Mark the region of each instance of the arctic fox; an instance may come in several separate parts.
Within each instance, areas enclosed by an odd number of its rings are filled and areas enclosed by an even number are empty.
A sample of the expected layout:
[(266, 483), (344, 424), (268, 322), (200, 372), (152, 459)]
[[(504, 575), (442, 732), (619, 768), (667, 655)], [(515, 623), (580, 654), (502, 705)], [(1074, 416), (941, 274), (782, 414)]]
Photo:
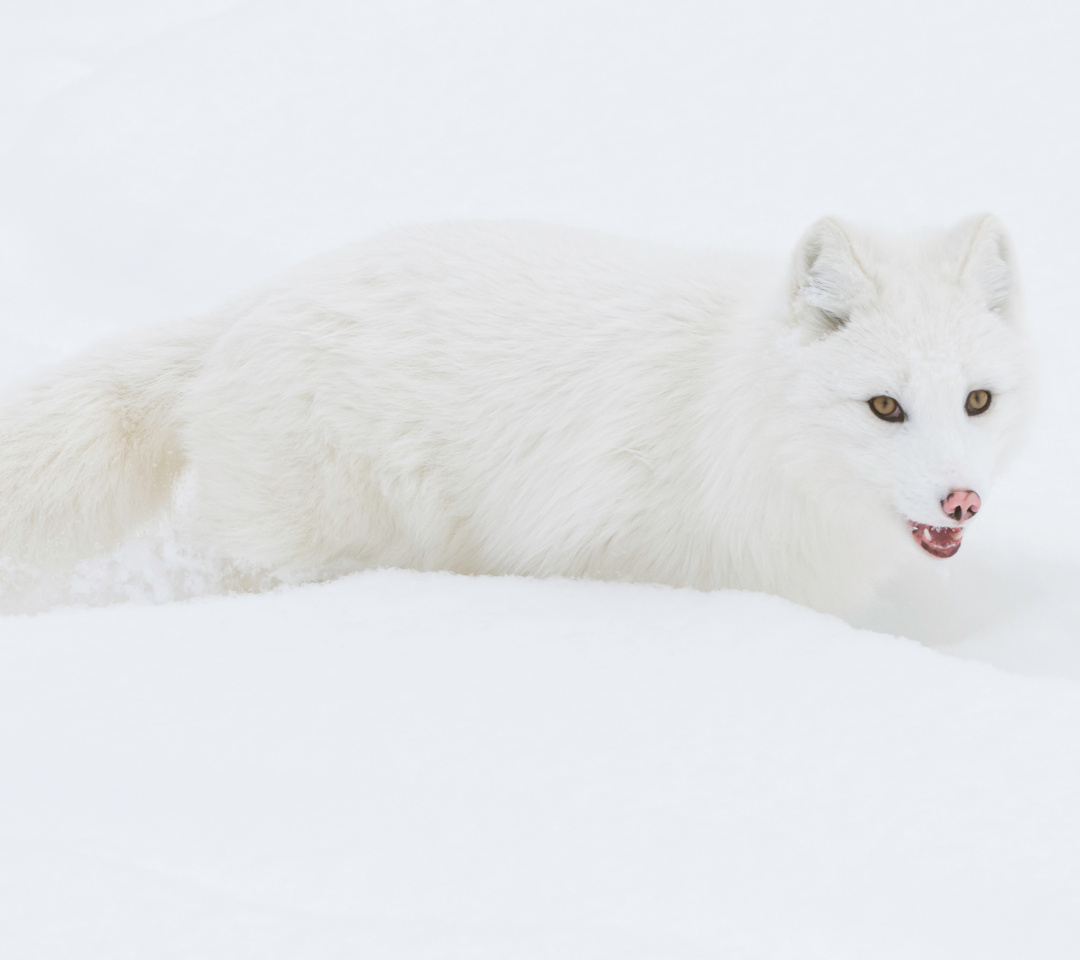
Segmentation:
[(941, 232), (894, 239), (827, 218), (812, 225), (787, 263), (670, 249), (537, 224), (469, 223), (403, 229), (316, 260), (215, 315), (117, 339), (20, 389), (0, 411), (0, 552), (27, 563), (66, 561), (108, 548), (171, 506), (180, 476), (189, 477), (191, 534), (231, 558), (301, 578), (384, 565), (483, 574), (583, 577), (773, 592), (826, 611), (850, 614), (911, 551), (949, 558), (1021, 435), (1030, 400), (1029, 348), (1020, 315), (1012, 249), (1000, 222), (985, 215)]

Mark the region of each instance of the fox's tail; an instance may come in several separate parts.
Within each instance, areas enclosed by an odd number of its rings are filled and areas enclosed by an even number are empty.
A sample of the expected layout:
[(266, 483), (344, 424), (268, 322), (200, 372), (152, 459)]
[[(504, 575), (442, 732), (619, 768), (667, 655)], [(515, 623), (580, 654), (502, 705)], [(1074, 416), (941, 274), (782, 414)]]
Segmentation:
[(221, 322), (203, 320), (171, 325), (108, 344), (58, 366), (44, 376), (9, 392), (0, 406), (0, 556), (39, 563), (81, 557), (113, 545), (168, 505), (176, 479), (185, 465), (179, 418), (182, 397), (222, 328)]

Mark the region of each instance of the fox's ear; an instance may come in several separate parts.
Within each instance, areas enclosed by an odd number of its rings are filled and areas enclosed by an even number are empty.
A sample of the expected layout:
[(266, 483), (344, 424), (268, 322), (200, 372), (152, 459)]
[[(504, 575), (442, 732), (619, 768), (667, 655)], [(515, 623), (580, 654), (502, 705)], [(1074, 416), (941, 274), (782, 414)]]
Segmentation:
[(807, 326), (821, 335), (840, 329), (848, 322), (853, 305), (870, 281), (855, 255), (849, 230), (839, 221), (832, 218), (824, 218), (815, 222), (806, 232), (796, 248), (792, 271), (791, 289), (793, 317), (796, 323)]
[(983, 215), (961, 222), (953, 232), (960, 247), (960, 282), (976, 292), (993, 311), (1009, 318), (1015, 309), (1018, 296), (1016, 273), (1011, 243), (1001, 222), (993, 215)]

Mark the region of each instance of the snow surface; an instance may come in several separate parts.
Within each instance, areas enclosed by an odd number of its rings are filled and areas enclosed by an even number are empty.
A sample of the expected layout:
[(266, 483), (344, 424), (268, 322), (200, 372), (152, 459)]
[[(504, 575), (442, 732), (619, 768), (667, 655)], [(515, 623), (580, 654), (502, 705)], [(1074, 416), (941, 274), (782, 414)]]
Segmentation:
[(1079, 7), (1057, 3), (758, 4), (325, 0), (13, 0), (0, 9), (0, 380), (10, 381), (112, 332), (205, 310), (298, 259), (397, 223), (455, 217), (533, 217), (678, 243), (786, 252), (811, 221), (825, 212), (898, 228), (943, 224), (984, 209), (999, 213), (1015, 235), (1043, 366), (1042, 413), (1031, 446), (948, 565), (916, 562), (856, 627), (763, 595), (378, 571), (321, 585), (228, 596), (228, 575), (155, 531), (59, 583), (0, 571), (0, 607), (44, 613), (0, 617), (0, 951), (16, 958), (835, 958), (1060, 958), (1080, 956), (1080, 507), (1074, 385), (1080, 334), (1072, 315), (1080, 237)]

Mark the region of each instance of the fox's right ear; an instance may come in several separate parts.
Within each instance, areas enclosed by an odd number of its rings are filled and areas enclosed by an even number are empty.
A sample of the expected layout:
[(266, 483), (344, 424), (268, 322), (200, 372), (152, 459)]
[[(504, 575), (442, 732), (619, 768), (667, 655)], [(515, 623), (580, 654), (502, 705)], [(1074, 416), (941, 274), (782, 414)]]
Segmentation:
[(793, 318), (796, 323), (822, 335), (838, 330), (848, 322), (852, 307), (870, 281), (854, 253), (851, 237), (846, 226), (834, 218), (824, 218), (815, 222), (803, 236), (796, 248), (791, 275), (791, 298)]

